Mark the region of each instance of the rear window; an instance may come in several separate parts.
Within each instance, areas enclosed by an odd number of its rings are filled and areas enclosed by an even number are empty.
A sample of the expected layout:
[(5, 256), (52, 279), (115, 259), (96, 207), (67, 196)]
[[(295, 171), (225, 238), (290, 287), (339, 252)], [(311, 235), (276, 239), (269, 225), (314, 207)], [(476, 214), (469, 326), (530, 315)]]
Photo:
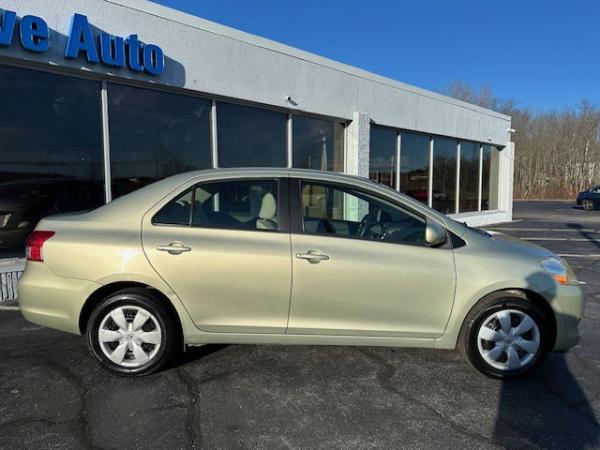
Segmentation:
[(279, 230), (278, 209), (278, 185), (276, 180), (237, 180), (231, 181), (202, 183), (185, 192), (164, 206), (153, 218), (153, 224), (174, 225), (188, 225), (196, 227), (206, 227), (230, 229), (263, 230)]

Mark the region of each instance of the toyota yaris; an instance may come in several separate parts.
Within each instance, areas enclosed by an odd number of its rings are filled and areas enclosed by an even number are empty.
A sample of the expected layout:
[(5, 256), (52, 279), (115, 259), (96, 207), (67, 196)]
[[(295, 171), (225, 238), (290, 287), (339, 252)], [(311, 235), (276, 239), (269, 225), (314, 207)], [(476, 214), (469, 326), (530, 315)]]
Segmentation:
[(213, 343), (355, 345), (460, 349), (478, 371), (495, 378), (512, 378), (533, 370), (550, 350), (564, 351), (579, 342), (578, 323), (583, 313), (583, 296), (574, 274), (565, 261), (541, 247), (464, 226), (408, 197), (364, 179), (330, 173), (280, 169), (204, 170), (173, 176), (122, 197), (89, 213), (52, 216), (41, 221), (27, 242), (27, 266), (18, 286), (22, 314), (31, 322), (85, 336), (91, 353), (103, 366), (120, 375), (144, 375), (161, 369), (185, 346)]

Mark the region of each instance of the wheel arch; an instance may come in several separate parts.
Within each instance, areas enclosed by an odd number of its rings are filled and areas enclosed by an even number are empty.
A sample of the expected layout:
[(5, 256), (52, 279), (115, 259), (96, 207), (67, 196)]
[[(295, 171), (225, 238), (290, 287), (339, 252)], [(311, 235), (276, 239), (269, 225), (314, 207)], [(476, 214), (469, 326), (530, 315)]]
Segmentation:
[(147, 284), (131, 281), (116, 281), (102, 286), (92, 293), (86, 300), (81, 310), (79, 318), (79, 329), (81, 334), (85, 335), (88, 322), (96, 306), (104, 299), (114, 293), (126, 289), (137, 288), (142, 289), (146, 289), (168, 309), (176, 321), (180, 339), (183, 343), (184, 331), (181, 318), (176, 308), (168, 297), (159, 290)]
[(507, 295), (515, 296), (527, 299), (537, 306), (544, 314), (548, 322), (546, 324), (550, 338), (548, 347), (553, 349), (556, 342), (557, 334), (557, 322), (555, 313), (547, 300), (540, 294), (532, 290), (524, 288), (505, 288), (487, 294), (473, 304), (463, 318), (458, 335), (462, 336), (469, 318), (475, 309), (484, 301), (489, 299), (500, 298)]

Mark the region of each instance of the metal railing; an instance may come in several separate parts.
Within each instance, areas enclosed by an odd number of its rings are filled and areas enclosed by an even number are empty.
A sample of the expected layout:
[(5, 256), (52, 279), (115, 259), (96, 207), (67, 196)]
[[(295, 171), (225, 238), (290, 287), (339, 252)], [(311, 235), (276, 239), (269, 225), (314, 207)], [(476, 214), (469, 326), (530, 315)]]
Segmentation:
[(17, 300), (17, 282), (24, 270), (24, 263), (23, 259), (17, 258), (9, 259), (0, 260), (0, 303)]

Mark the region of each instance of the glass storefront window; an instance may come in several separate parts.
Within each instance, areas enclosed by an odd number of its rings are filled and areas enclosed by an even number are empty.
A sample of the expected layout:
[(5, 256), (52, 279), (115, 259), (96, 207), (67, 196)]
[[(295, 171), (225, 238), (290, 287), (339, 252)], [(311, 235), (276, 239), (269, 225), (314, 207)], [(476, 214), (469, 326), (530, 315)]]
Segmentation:
[(293, 126), (292, 136), (293, 148), (293, 167), (298, 168), (329, 171), (336, 171), (340, 172), (344, 170), (344, 124), (327, 120), (293, 115)]
[(372, 126), (370, 132), (369, 169), (369, 178), (374, 181), (388, 186), (395, 189), (396, 187), (396, 159), (397, 137), (397, 132), (392, 129), (376, 126)]
[(429, 158), (430, 136), (407, 132), (401, 132), (401, 139), (400, 166), (400, 191), (424, 203), (428, 204), (429, 178)]
[(454, 214), (456, 211), (456, 180), (457, 158), (457, 141), (452, 139), (444, 138), (434, 138), (433, 157), (433, 178), (432, 201), (432, 207), (437, 210), (445, 214)]
[(478, 211), (479, 195), (479, 178), (480, 144), (472, 142), (466, 142), (461, 142), (460, 165), (460, 179), (459, 202), (459, 213)]
[(23, 256), (24, 241), (42, 216), (66, 212), (92, 209), (104, 203), (104, 184), (101, 109), (101, 83), (43, 72), (5, 66), (0, 66), (0, 97), (4, 106), (0, 114), (0, 256)]
[(187, 96), (125, 86), (110, 84), (108, 88), (112, 189), (113, 198), (118, 197), (162, 178), (186, 171), (211, 168), (210, 119), (211, 101)]
[(264, 109), (228, 103), (219, 102), (217, 106), (218, 150), (218, 167), (287, 167), (287, 114)]
[(498, 208), (498, 183), (499, 147), (483, 144), (482, 171), (482, 201), (481, 210), (493, 210)]

